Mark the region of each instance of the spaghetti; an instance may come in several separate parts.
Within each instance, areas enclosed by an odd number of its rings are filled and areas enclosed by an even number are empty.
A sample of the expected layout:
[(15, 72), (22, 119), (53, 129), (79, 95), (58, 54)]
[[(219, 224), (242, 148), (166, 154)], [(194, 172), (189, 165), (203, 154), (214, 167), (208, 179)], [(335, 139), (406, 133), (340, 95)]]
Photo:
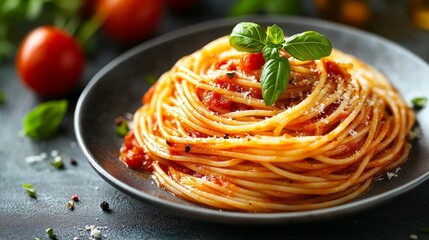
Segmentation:
[(291, 70), (288, 88), (273, 106), (266, 106), (262, 98), (259, 79), (261, 66), (265, 63), (261, 53), (244, 53), (231, 48), (227, 37), (222, 37), (210, 43), (194, 53), (179, 60), (172, 69), (162, 75), (142, 99), (143, 105), (134, 114), (133, 129), (125, 138), (120, 157), (129, 167), (150, 172), (159, 186), (182, 198), (219, 209), (238, 211), (259, 212), (299, 211), (324, 208), (347, 202), (368, 190), (374, 178), (402, 164), (407, 158), (410, 148), (406, 137), (414, 122), (414, 114), (380, 72), (354, 57), (334, 49), (329, 57), (314, 61), (299, 61), (282, 52), (289, 59)]

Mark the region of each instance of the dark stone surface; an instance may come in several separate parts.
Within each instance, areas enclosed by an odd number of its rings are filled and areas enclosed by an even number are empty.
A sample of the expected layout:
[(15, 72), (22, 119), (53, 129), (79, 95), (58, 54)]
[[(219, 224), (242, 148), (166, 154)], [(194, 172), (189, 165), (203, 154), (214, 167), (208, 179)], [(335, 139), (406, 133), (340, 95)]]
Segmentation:
[[(112, 187), (96, 174), (77, 145), (73, 127), (73, 119), (74, 109), (80, 90), (68, 97), (71, 105), (58, 134), (49, 140), (37, 141), (17, 136), (22, 127), (22, 120), (27, 112), (43, 100), (37, 97), (21, 84), (15, 71), (13, 61), (2, 61), (0, 67), (0, 90), (6, 94), (6, 101), (0, 108), (0, 239), (48, 239), (44, 229), (53, 228), (60, 239), (72, 239), (76, 237), (87, 240), (91, 234), (85, 229), (86, 225), (100, 226), (102, 239), (285, 239), (409, 239), (411, 234), (416, 234), (419, 239), (429, 239), (429, 235), (419, 230), (429, 226), (429, 207), (427, 201), (429, 197), (429, 181), (425, 182), (413, 190), (381, 205), (358, 214), (341, 218), (314, 223), (268, 226), (235, 226), (209, 223), (187, 219), (152, 207), (133, 199)], [(400, 34), (393, 34), (394, 30), (387, 32), (381, 20), (369, 30), (383, 35), (409, 49), (427, 61), (429, 60), (428, 33), (413, 28), (405, 21), (396, 26)], [(82, 86), (103, 66), (123, 50), (105, 48), (102, 52), (96, 53), (88, 59), (86, 71)], [(168, 16), (161, 32), (167, 32), (177, 27), (210, 18), (222, 17), (225, 12), (218, 10), (204, 16), (200, 15), (195, 18)], [(50, 164), (52, 151), (58, 151), (66, 164), (64, 170), (56, 170)], [(32, 183), (37, 191), (37, 199), (30, 198), (21, 187), (22, 183)], [(46, 153), (47, 157), (43, 161), (31, 164), (26, 162), (26, 157)], [(68, 210), (66, 205), (74, 193), (80, 198), (73, 211)], [(108, 201), (111, 212), (102, 211), (99, 204), (103, 201)], [(70, 165), (70, 158), (77, 159), (77, 166)]]

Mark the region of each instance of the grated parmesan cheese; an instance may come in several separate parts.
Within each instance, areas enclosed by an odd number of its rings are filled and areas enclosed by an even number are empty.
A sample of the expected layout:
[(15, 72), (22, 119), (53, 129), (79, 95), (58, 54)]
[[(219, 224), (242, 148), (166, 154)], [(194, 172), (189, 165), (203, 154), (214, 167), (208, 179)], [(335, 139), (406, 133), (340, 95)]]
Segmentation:
[(42, 161), (46, 159), (47, 155), (47, 154), (43, 152), (39, 155), (26, 156), (25, 161), (30, 164), (37, 162), (38, 162)]

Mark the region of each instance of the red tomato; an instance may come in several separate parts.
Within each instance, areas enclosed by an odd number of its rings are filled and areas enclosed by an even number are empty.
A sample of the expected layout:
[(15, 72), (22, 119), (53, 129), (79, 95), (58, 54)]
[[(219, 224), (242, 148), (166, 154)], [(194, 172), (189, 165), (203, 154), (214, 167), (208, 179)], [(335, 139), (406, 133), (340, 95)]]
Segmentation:
[(16, 59), (16, 67), (23, 83), (40, 95), (51, 97), (57, 97), (62, 95), (73, 89), (79, 82), (83, 70), (84, 62), (84, 55), (82, 49), (72, 37), (62, 30), (51, 26), (43, 26), (35, 29), (27, 35), (19, 47)]
[(104, 17), (105, 17), (102, 28), (108, 36), (117, 41), (122, 43), (129, 44), (136, 43), (154, 34), (161, 21), (164, 11), (164, 1), (160, 0), (100, 0), (98, 6), (97, 13)]
[(260, 70), (264, 64), (265, 62), (262, 51), (257, 53), (250, 53), (246, 55), (240, 59), (240, 65), (241, 69), (245, 71), (249, 71)]

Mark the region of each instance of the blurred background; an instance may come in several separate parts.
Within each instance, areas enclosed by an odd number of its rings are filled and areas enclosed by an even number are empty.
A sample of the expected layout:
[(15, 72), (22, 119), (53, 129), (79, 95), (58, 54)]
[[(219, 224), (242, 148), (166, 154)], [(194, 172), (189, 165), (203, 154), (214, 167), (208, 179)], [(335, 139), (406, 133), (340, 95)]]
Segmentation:
[(272, 15), (297, 16), (322, 19), (348, 25), (375, 33), (396, 42), (417, 54), (425, 60), (429, 61), (429, 48), (425, 47), (425, 39), (429, 39), (429, 0), (271, 0), (117, 0), (0, 0), (0, 66), (11, 65), (15, 60), (18, 48), (25, 37), (35, 28), (45, 25), (52, 25), (64, 30), (82, 46), (85, 61), (83, 78), (86, 83), (96, 71), (113, 58), (131, 47), (155, 37), (179, 28), (196, 23), (216, 19), (247, 15)]
[[(19, 44), (27, 33), (37, 26), (46, 25), (54, 25), (65, 30), (77, 38), (85, 48), (85, 52), (99, 51), (95, 45), (107, 39), (113, 48), (120, 47), (129, 47), (155, 36), (194, 23), (219, 18), (256, 14), (291, 15), (325, 19), (364, 29), (400, 41), (402, 37), (410, 37), (403, 35), (407, 28), (416, 28), (429, 30), (429, 1), (425, 0), (266, 0), (262, 1), (258, 0), (0, 0), (0, 53), (3, 59), (8, 58), (13, 58)], [(116, 28), (131, 26), (138, 26), (138, 22), (142, 28), (132, 30), (144, 33), (128, 36)]]

